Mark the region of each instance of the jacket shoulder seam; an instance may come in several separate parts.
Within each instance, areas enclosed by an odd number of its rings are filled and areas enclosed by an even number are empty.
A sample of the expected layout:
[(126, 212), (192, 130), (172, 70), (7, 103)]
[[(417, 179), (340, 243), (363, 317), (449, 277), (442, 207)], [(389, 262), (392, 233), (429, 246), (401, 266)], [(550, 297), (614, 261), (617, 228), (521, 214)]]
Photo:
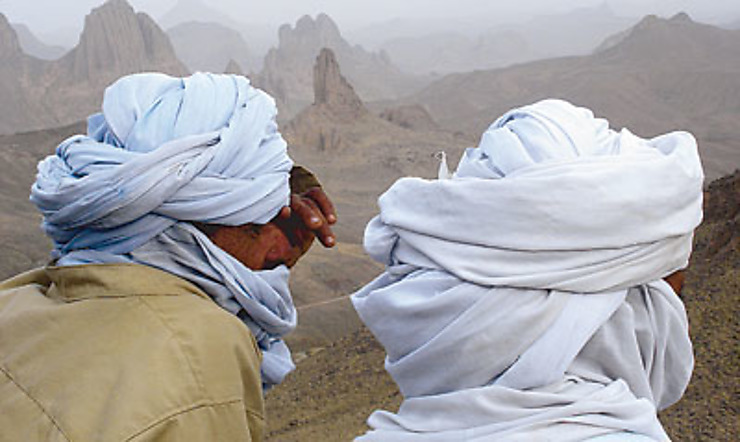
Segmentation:
[[(183, 408), (175, 410), (156, 420), (125, 439), (126, 442), (131, 441), (158, 426), (176, 417), (205, 408), (213, 408), (221, 406), (228, 406), (243, 403), (242, 399), (237, 398), (220, 401), (201, 401)], [(264, 417), (245, 407), (241, 407), (246, 411), (246, 413), (254, 416), (264, 421)]]
[(47, 418), (57, 430), (64, 438), (65, 440), (70, 441), (70, 438), (66, 434), (54, 417), (50, 414), (38, 400), (34, 397), (12, 376), (7, 368), (1, 365), (0, 366), (0, 371), (31, 401), (37, 406), (44, 416), (48, 417)]

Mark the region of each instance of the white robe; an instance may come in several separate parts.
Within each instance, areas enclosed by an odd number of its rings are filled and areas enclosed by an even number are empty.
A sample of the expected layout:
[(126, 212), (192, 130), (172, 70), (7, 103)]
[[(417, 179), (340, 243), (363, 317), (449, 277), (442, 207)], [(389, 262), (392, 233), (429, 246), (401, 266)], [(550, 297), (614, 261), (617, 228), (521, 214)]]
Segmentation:
[(365, 248), (372, 257), (387, 265), (385, 273), (352, 296), (359, 315), (387, 351), (386, 367), (406, 399), (397, 413), (375, 411), (368, 422), (372, 430), (359, 440), (579, 440), (611, 434), (667, 439), (655, 413), (679, 399), (687, 385), (693, 365), (686, 314), (679, 298), (661, 278), (688, 265), (693, 230), (701, 220), (703, 176), (694, 137), (682, 131), (645, 141), (624, 130), (618, 134), (587, 110), (559, 100), (548, 100), (505, 114), (483, 135), (479, 148), (467, 150), (453, 178), (429, 181), (407, 177), (398, 181), (379, 199), (380, 213), (366, 228)]

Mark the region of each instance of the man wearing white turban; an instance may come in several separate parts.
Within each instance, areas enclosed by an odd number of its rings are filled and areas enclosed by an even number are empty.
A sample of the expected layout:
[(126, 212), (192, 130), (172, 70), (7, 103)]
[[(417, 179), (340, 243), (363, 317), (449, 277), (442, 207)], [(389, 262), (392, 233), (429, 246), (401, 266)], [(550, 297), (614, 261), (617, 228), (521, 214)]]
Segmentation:
[(506, 113), (483, 134), (479, 147), (466, 150), (453, 176), (441, 169), (439, 180), (401, 178), (379, 200), (380, 214), (367, 225), (364, 244), (370, 256), (386, 265), (386, 272), (352, 296), (358, 314), (388, 352), (385, 365), (405, 398), (398, 412), (375, 411), (368, 420), (371, 430), (358, 441), (511, 441), (668, 440), (656, 413), (681, 398), (694, 365), (686, 315), (680, 297), (681, 271), (688, 263), (693, 232), (701, 220), (703, 174), (694, 137), (679, 131), (647, 140), (625, 131), (616, 132), (590, 111), (560, 100), (547, 100)]
[(316, 236), (329, 248), (335, 243), (330, 225), (337, 220), (332, 205), (311, 173), (293, 165), (277, 127), (275, 101), (242, 76), (198, 74), (182, 79), (159, 74), (140, 74), (124, 77), (106, 89), (101, 112), (88, 118), (88, 134), (67, 139), (40, 165), (30, 198), (43, 215), (43, 229), (54, 242), (53, 263), (0, 284), (0, 440), (127, 440), (261, 440), (264, 432), (263, 389), (280, 382), (294, 366), (282, 336), (296, 327), (296, 313), (288, 287), (289, 268), (307, 251)]

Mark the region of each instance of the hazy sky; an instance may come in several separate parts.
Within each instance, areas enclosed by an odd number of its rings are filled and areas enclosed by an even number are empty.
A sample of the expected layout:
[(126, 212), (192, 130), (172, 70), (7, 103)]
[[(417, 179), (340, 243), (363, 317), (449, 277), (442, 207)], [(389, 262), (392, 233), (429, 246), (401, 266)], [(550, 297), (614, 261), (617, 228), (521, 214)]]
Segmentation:
[[(334, 18), (344, 30), (398, 18), (437, 18), (453, 17), (460, 18), (488, 16), (495, 17), (513, 17), (524, 14), (561, 12), (572, 8), (601, 5), (602, 0), (427, 0), (200, 0), (205, 4), (224, 11), (244, 22), (277, 24), (294, 22), (301, 15), (325, 12)], [(81, 29), (84, 17), (93, 7), (102, 4), (104, 0), (0, 0), (0, 10), (13, 22), (25, 23), (34, 31), (41, 34), (47, 34), (59, 29), (75, 27)], [(666, 16), (681, 11), (689, 12), (696, 20), (714, 23), (728, 22), (740, 18), (740, 0), (608, 0), (609, 5), (617, 14), (629, 16), (640, 16), (650, 13)], [(179, 0), (129, 0), (135, 9), (144, 11), (157, 18), (170, 9)]]

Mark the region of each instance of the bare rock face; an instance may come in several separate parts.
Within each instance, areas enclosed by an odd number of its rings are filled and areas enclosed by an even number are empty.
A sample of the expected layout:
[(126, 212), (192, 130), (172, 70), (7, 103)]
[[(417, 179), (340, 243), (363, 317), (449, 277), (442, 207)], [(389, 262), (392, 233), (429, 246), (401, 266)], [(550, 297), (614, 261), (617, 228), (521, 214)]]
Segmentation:
[(76, 81), (82, 80), (107, 82), (112, 75), (105, 75), (110, 73), (114, 76), (144, 71), (158, 71), (174, 75), (185, 75), (187, 71), (177, 58), (170, 42), (166, 35), (148, 15), (141, 13), (135, 13), (132, 7), (124, 0), (110, 0), (87, 15), (78, 46), (62, 60), (69, 70), (64, 75)]
[(267, 53), (262, 70), (256, 79), (257, 83), (276, 98), (282, 115), (292, 117), (303, 108), (311, 104), (314, 93), (312, 70), (316, 58), (324, 47), (333, 51), (345, 74), (355, 87), (358, 95), (365, 100), (390, 99), (405, 95), (419, 87), (418, 80), (403, 73), (382, 53), (371, 53), (358, 46), (352, 46), (343, 38), (337, 25), (325, 14), (319, 14), (315, 20), (308, 16), (300, 18), (295, 26), (283, 25), (279, 30), (279, 45)]
[(341, 74), (339, 65), (332, 50), (324, 48), (316, 59), (313, 71), (314, 89), (314, 103), (286, 125), (285, 132), (292, 134), (293, 140), (297, 140), (299, 144), (312, 147), (322, 151), (335, 152), (342, 148), (345, 143), (341, 134), (341, 126), (356, 124), (365, 117), (370, 116), (362, 101), (355, 92), (352, 86)]
[(357, 117), (367, 112), (363, 103), (347, 80), (341, 75), (338, 63), (332, 50), (323, 48), (316, 60), (314, 68), (314, 105), (326, 105), (336, 113), (351, 117)]
[(415, 105), (403, 105), (398, 107), (386, 109), (380, 114), (380, 118), (404, 128), (423, 131), (428, 130), (435, 130), (439, 129), (437, 125), (427, 110), (421, 105), (413, 104)]
[(28, 91), (42, 82), (42, 73), (47, 62), (26, 55), (22, 50), (17, 34), (4, 15), (0, 14), (0, 133), (16, 131), (15, 128), (39, 127), (46, 120), (44, 116), (44, 103), (28, 99)]
[(22, 52), (18, 39), (17, 34), (4, 15), (0, 12), (0, 59), (10, 58), (19, 56)]

